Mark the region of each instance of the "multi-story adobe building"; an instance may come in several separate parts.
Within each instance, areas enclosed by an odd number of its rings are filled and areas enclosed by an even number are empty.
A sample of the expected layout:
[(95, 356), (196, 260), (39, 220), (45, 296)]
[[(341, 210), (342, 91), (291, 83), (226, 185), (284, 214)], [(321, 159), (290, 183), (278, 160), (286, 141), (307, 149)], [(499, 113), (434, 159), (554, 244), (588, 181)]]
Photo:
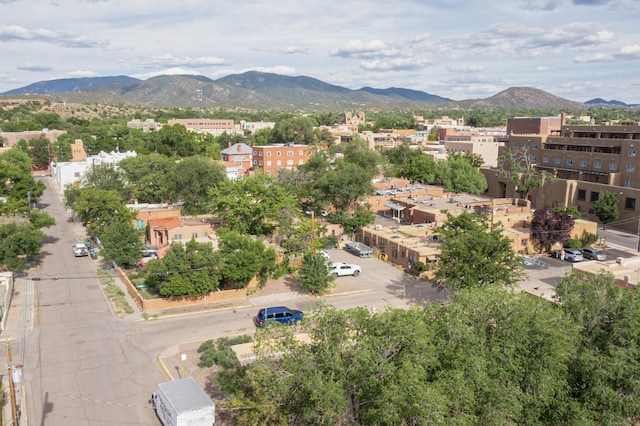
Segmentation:
[(252, 159), (253, 167), (254, 171), (259, 170), (266, 174), (273, 175), (277, 175), (279, 169), (292, 169), (304, 164), (308, 161), (315, 149), (313, 146), (290, 143), (286, 144), (278, 144), (258, 146), (253, 146)]
[[(540, 170), (545, 170), (553, 175), (554, 179), (545, 181), (542, 186), (531, 191), (528, 196), (535, 208), (545, 208), (577, 206), (588, 219), (598, 221), (593, 209), (593, 204), (604, 191), (618, 196), (620, 217), (611, 225), (629, 232), (638, 232), (640, 228), (640, 206), (637, 202), (640, 197), (640, 164), (638, 153), (640, 149), (640, 126), (638, 122), (621, 122), (617, 124), (583, 125), (564, 125), (564, 116), (559, 117), (515, 118), (508, 121), (508, 142), (504, 148), (529, 161), (532, 166)], [(495, 197), (516, 196), (515, 188), (507, 183), (502, 175), (494, 169), (482, 169), (489, 184), (488, 194)]]
[(245, 133), (240, 127), (235, 125), (234, 120), (230, 119), (213, 119), (192, 118), (188, 119), (174, 119), (168, 120), (168, 125), (172, 126), (179, 124), (185, 126), (188, 130), (200, 133), (209, 133), (215, 136), (219, 136), (225, 133), (232, 135), (239, 134), (241, 135)]
[(127, 122), (127, 127), (129, 128), (141, 130), (146, 133), (148, 133), (160, 130), (162, 128), (162, 124), (157, 122), (151, 118), (144, 119), (146, 120), (134, 119)]

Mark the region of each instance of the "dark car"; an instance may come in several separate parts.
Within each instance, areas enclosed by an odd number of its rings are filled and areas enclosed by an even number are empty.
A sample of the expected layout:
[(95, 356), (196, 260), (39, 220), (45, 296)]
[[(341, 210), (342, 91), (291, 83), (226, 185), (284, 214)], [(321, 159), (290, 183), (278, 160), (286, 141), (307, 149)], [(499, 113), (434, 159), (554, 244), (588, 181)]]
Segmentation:
[(275, 322), (290, 325), (296, 324), (302, 320), (304, 315), (302, 311), (290, 309), (284, 306), (278, 306), (276, 307), (263, 308), (258, 311), (258, 313), (254, 319), (255, 325), (259, 327), (263, 326), (268, 322)]
[(582, 251), (583, 257), (586, 259), (602, 261), (606, 260), (606, 256), (605, 255), (602, 251), (592, 248), (583, 248)]

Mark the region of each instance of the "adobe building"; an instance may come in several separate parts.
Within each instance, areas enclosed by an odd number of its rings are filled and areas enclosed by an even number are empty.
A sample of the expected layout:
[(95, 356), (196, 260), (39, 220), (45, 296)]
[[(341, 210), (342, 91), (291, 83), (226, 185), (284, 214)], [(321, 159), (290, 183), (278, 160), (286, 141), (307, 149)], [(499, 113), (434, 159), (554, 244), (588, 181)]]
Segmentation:
[[(509, 149), (527, 158), (535, 169), (548, 171), (554, 178), (544, 182), (542, 186), (531, 191), (528, 196), (534, 208), (547, 208), (575, 206), (591, 221), (599, 221), (593, 210), (593, 204), (603, 192), (613, 193), (619, 200), (620, 217), (611, 226), (630, 232), (637, 232), (640, 227), (640, 207), (637, 202), (640, 198), (640, 163), (638, 154), (640, 150), (640, 124), (636, 122), (622, 122), (618, 124), (582, 125), (561, 125), (564, 116), (533, 119), (525, 118), (510, 119), (508, 126), (510, 133), (504, 150)], [(518, 196), (513, 185), (509, 185), (497, 169), (481, 169), (489, 185), (487, 195), (498, 198)], [(524, 133), (531, 130), (541, 133)]]

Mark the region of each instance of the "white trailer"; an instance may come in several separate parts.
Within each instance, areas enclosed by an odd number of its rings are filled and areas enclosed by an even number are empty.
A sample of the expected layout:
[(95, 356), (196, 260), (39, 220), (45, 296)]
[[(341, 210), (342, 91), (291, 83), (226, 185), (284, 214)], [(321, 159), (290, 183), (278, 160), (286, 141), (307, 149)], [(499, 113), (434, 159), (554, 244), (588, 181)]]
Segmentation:
[(193, 377), (189, 377), (179, 380), (158, 384), (156, 391), (152, 395), (151, 402), (159, 418), (164, 426), (211, 426), (215, 424), (215, 406), (213, 402), (203, 390)]

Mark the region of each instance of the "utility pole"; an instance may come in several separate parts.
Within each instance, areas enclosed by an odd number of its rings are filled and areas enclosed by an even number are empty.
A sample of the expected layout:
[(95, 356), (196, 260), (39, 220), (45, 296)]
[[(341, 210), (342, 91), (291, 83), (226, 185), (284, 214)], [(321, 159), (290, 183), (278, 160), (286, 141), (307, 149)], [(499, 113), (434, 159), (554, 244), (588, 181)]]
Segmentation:
[(314, 212), (312, 209), (311, 214), (311, 237), (312, 249), (312, 253), (315, 259), (316, 254), (315, 237), (315, 221)]
[(14, 379), (14, 368), (10, 344), (11, 343), (7, 342), (7, 365), (9, 381), (10, 389), (9, 388), (11, 409), (12, 417), (10, 426), (19, 425), (19, 419), (18, 408), (16, 400), (16, 393)]
[(494, 200), (495, 199), (491, 198), (491, 205), (490, 224), (490, 232), (493, 232), (494, 218), (494, 211), (495, 209), (494, 204)]
[(638, 219), (638, 229), (637, 233), (638, 237), (637, 246), (637, 252), (639, 252), (640, 254), (640, 216)]

